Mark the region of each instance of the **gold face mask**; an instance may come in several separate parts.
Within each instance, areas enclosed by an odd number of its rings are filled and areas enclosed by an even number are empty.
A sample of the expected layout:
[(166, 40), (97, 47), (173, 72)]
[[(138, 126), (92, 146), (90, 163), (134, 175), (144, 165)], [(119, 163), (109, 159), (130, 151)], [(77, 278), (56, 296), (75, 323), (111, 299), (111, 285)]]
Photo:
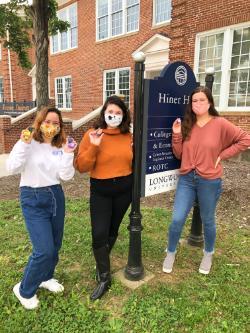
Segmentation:
[(57, 135), (60, 131), (60, 127), (56, 125), (50, 124), (42, 123), (40, 127), (40, 129), (45, 138), (51, 139)]

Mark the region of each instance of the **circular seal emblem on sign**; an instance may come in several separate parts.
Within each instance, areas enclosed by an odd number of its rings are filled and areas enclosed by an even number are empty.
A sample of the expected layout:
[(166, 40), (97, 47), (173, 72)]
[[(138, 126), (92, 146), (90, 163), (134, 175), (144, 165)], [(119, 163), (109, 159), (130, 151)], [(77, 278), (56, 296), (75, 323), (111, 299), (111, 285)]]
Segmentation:
[(181, 65), (182, 66), (178, 66), (175, 72), (175, 79), (177, 84), (181, 86), (185, 85), (185, 84), (187, 80), (187, 71), (185, 67)]

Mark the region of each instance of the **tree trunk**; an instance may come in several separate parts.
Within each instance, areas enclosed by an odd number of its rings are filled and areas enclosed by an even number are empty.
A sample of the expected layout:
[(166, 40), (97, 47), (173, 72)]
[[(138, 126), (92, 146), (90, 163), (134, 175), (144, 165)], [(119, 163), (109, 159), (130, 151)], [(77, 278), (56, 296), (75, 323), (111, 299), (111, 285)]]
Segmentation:
[(48, 86), (48, 47), (49, 43), (48, 34), (48, 4), (49, 0), (33, 0), (33, 4), (31, 9), (33, 18), (33, 29), (34, 33), (33, 37), (33, 41), (35, 45), (36, 72), (36, 88), (37, 106), (38, 110), (44, 106), (48, 106), (49, 101)]

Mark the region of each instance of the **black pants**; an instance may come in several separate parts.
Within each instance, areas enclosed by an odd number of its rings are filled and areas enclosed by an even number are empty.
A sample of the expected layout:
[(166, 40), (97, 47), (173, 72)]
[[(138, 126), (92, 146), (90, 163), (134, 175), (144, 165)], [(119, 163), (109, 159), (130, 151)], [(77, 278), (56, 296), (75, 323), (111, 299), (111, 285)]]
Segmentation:
[(92, 245), (94, 249), (97, 249), (108, 244), (109, 237), (117, 237), (120, 224), (131, 202), (132, 194), (132, 175), (128, 176), (108, 179), (98, 179), (90, 178), (90, 208), (92, 232)]

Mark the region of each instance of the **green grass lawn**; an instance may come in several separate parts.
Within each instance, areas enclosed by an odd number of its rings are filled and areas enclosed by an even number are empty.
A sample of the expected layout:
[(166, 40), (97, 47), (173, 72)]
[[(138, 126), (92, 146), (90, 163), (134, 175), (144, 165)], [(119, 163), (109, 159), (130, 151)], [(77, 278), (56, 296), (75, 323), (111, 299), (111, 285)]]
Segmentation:
[[(144, 230), (142, 234), (143, 262), (145, 268), (155, 274), (154, 278), (136, 290), (130, 290), (115, 279), (110, 290), (100, 301), (92, 303), (88, 297), (95, 285), (94, 276), (94, 263), (91, 250), (91, 238), (87, 200), (67, 200), (67, 211), (64, 240), (55, 277), (64, 284), (65, 290), (63, 294), (54, 295), (45, 290), (38, 290), (40, 304), (37, 310), (27, 311), (19, 303), (12, 292), (12, 286), (20, 280), (31, 249), (20, 210), (18, 201), (0, 201), (0, 333), (83, 333), (91, 332), (100, 333), (112, 332), (123, 333), (129, 332), (165, 333), (172, 332), (213, 333), (228, 332), (237, 333), (250, 332), (249, 322), (249, 269), (248, 262), (249, 248), (247, 242), (249, 234), (245, 226), (241, 227), (232, 220), (227, 226), (220, 221), (218, 227), (217, 250), (212, 271), (208, 277), (197, 273), (202, 254), (202, 250), (184, 245), (180, 246), (173, 273), (169, 275), (162, 273), (161, 269), (166, 243), (166, 233), (170, 218), (170, 212), (157, 208), (142, 208)], [(128, 252), (128, 234), (127, 227), (129, 220), (127, 215), (121, 228), (119, 237), (112, 254), (112, 273), (126, 265)], [(189, 225), (184, 232), (184, 236), (188, 234)]]

